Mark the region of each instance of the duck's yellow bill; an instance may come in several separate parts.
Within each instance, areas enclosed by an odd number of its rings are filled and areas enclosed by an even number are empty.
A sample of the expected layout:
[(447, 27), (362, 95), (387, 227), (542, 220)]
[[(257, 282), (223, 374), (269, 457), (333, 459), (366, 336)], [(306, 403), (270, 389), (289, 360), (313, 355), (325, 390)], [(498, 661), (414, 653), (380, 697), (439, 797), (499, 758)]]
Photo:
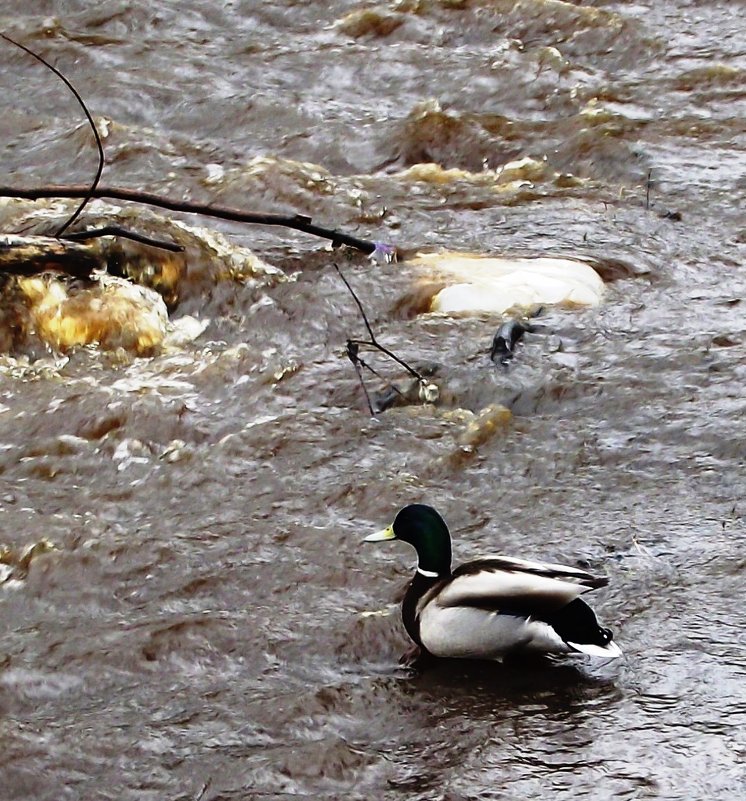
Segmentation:
[(393, 524), (386, 528), (372, 534), (364, 538), (363, 542), (373, 542), (386, 541), (396, 539), (396, 536), (393, 530)]

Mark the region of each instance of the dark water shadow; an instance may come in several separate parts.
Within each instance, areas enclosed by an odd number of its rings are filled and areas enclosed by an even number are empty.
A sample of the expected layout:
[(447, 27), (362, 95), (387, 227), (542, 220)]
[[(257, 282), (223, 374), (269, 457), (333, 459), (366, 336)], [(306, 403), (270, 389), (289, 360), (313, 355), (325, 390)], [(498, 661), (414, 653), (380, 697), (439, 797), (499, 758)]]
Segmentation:
[(405, 692), (436, 702), (451, 713), (481, 716), (519, 708), (540, 709), (544, 713), (566, 714), (578, 710), (588, 704), (611, 703), (622, 697), (613, 675), (606, 676), (592, 673), (584, 663), (567, 662), (551, 657), (530, 657), (501, 662), (462, 660), (431, 660), (419, 663), (412, 667)]
[(420, 658), (412, 660), (409, 651), (398, 658), (392, 653), (393, 645), (378, 659), (362, 659), (353, 665), (347, 660), (339, 660), (337, 669), (342, 668), (341, 675), (361, 677), (366, 674), (369, 678), (398, 682), (410, 688), (409, 692), (426, 692), (445, 696), (461, 694), (465, 691), (492, 694), (495, 698), (522, 701), (544, 692), (583, 694), (616, 688), (615, 671), (607, 667), (595, 668), (581, 662), (561, 661), (564, 657), (520, 657), (502, 662), (485, 660)]

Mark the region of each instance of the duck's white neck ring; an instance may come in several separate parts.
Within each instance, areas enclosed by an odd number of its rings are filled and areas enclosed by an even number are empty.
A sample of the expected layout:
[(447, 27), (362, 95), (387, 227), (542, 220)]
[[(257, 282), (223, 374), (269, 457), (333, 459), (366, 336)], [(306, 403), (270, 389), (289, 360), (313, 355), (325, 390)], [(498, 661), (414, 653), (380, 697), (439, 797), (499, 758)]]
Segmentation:
[(417, 569), (417, 573), (428, 578), (439, 578), (439, 573), (435, 571), (431, 571), (425, 570), (418, 566)]

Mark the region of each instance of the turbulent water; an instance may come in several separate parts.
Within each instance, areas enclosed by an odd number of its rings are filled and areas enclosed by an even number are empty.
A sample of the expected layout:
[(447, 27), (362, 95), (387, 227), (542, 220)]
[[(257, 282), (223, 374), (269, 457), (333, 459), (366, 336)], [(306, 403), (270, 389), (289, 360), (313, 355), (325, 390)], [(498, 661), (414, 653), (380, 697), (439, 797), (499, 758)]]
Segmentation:
[[(134, 351), (124, 342), (56, 349), (42, 338), (27, 295), (6, 281), (0, 328), (0, 799), (387, 799), (743, 799), (746, 789), (744, 470), (746, 234), (746, 51), (742, 3), (726, 0), (567, 3), (556, 0), (401, 0), (388, 3), (125, 0), (5, 0), (0, 29), (42, 54), (74, 81), (105, 136), (107, 183), (194, 201), (312, 216), (316, 223), (402, 248), (512, 255), (561, 255), (593, 260), (608, 284), (603, 305), (590, 309), (546, 308), (507, 368), (491, 363), (488, 351), (499, 317), (419, 314), (433, 280), (410, 262), (380, 263), (301, 233), (94, 203), (80, 226), (110, 219), (182, 242), (188, 250), (164, 296), (173, 330), (159, 347)], [(582, 565), (611, 578), (594, 605), (625, 653), (620, 661), (568, 657), (530, 666), (446, 664), (416, 673), (399, 665), (409, 647), (397, 610), (414, 558), (406, 546), (360, 546), (361, 538), (414, 500), (436, 504), (453, 528), (457, 560), (492, 551)], [(95, 149), (79, 108), (60, 82), (31, 57), (2, 41), (2, 183), (19, 186), (89, 181), (95, 169)], [(336, 262), (357, 291), (379, 342), (412, 365), (437, 365), (440, 404), (396, 406), (371, 419), (344, 342), (367, 336), (358, 310), (332, 265)], [(49, 233), (75, 206), (73, 201), (0, 205), (3, 233)], [(364, 356), (386, 378), (406, 385), (407, 373), (379, 353)], [(385, 388), (381, 379), (366, 377), (371, 393)], [(264, 261), (248, 271), (249, 249)]]

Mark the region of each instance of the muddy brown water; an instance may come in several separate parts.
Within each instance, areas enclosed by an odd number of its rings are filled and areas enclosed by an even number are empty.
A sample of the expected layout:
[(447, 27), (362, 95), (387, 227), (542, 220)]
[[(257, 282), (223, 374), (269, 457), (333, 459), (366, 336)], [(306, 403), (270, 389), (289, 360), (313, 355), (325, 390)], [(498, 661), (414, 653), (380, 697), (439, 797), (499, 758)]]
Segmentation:
[[(54, 62), (80, 89), (96, 117), (108, 119), (106, 182), (205, 201), (312, 215), (317, 222), (399, 245), (493, 253), (586, 255), (617, 264), (603, 307), (590, 310), (548, 309), (508, 370), (497, 370), (486, 356), (497, 319), (426, 317), (406, 313), (416, 274), (408, 264), (372, 265), (362, 256), (333, 255), (306, 235), (184, 218), (216, 229), (294, 277), (292, 282), (256, 284), (185, 278), (171, 318), (191, 314), (211, 322), (197, 340), (149, 359), (120, 359), (88, 347), (62, 356), (33, 343), (3, 358), (0, 379), (0, 537), (13, 574), (0, 588), (0, 798), (5, 799), (491, 799), (742, 799), (746, 791), (746, 691), (744, 496), (746, 54), (741, 2), (563, 3), (554, 0), (382, 3), (365, 15), (356, 2), (22, 2), (5, 0), (1, 27)], [(584, 564), (611, 577), (594, 604), (626, 654), (614, 662), (569, 658), (527, 667), (455, 664), (413, 674), (398, 665), (408, 646), (396, 609), (414, 560), (405, 546), (359, 546), (362, 537), (412, 500), (434, 503), (452, 524), (457, 559), (491, 551)], [(95, 166), (88, 135), (72, 99), (38, 63), (2, 44), (2, 171), (8, 184), (84, 181)], [(371, 421), (343, 348), (346, 337), (364, 335), (357, 311), (330, 265), (341, 260), (382, 342), (413, 363), (437, 362), (447, 397), (444, 406), (396, 408)], [(544, 175), (500, 193), (473, 176), (524, 156), (547, 161)], [(511, 406), (511, 424), (470, 439), (463, 409), (478, 414), (492, 403)], [(421, 161), (467, 172), (438, 183), (413, 182), (402, 173)], [(22, 550), (44, 539), (57, 548), (22, 562)], [(4, 230), (17, 218), (2, 209)]]

